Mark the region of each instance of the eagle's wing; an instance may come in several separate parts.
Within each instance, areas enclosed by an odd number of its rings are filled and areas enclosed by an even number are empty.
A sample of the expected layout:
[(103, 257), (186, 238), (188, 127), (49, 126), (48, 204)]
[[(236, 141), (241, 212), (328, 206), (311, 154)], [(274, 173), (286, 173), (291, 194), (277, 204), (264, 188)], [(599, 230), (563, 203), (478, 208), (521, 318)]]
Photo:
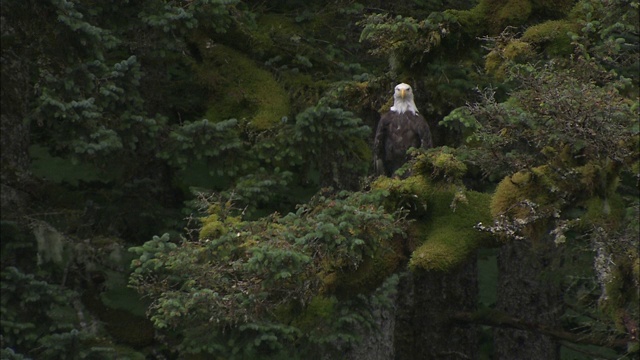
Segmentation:
[(414, 123), (416, 127), (415, 131), (418, 135), (421, 143), (420, 146), (425, 149), (433, 148), (433, 142), (431, 133), (430, 128), (425, 118), (421, 114), (415, 113), (418, 118)]
[(385, 174), (385, 169), (384, 165), (385, 157), (385, 145), (388, 134), (388, 126), (389, 120), (388, 113), (382, 114), (382, 116), (378, 124), (374, 142), (373, 157), (375, 174), (380, 175)]

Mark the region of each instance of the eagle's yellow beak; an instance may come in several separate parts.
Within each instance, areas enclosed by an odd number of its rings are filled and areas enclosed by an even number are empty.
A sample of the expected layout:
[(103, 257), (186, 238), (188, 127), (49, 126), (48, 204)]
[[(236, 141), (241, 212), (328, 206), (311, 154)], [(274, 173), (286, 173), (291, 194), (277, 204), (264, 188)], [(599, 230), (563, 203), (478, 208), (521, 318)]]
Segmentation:
[(400, 96), (403, 100), (405, 98), (406, 90), (404, 89), (400, 89)]

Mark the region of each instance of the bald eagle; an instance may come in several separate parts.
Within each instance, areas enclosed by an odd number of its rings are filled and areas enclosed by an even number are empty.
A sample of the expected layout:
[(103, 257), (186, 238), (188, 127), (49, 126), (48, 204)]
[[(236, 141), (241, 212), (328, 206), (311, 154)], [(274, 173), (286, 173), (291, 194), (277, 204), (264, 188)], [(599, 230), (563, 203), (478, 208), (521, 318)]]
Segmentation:
[(389, 112), (383, 114), (378, 124), (374, 142), (374, 164), (377, 174), (391, 177), (408, 159), (406, 151), (410, 148), (429, 148), (433, 147), (430, 129), (424, 117), (420, 115), (415, 104), (412, 89), (408, 84), (402, 83), (395, 86), (394, 103)]

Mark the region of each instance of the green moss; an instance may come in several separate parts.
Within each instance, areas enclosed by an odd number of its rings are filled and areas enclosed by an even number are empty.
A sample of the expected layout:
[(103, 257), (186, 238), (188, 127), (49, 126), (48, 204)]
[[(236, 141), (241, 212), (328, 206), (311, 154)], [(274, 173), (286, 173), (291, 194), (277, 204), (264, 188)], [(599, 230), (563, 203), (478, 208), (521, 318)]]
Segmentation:
[(565, 55), (572, 53), (573, 49), (569, 32), (577, 32), (579, 29), (579, 25), (566, 20), (553, 20), (529, 27), (520, 39), (523, 41), (531, 43), (543, 48), (545, 53), (550, 56)]
[(467, 10), (447, 10), (444, 12), (454, 16), (460, 24), (463, 31), (472, 36), (479, 36), (486, 33), (487, 24), (485, 19), (487, 11), (487, 1), (480, 1), (474, 8)]
[[(563, 159), (564, 150), (560, 153), (555, 149), (547, 147), (542, 152), (550, 158), (555, 156), (556, 166), (542, 166), (508, 176), (499, 183), (491, 201), (491, 215), (494, 219), (503, 216), (517, 222), (522, 219), (521, 225), (527, 224), (523, 229), (523, 234), (535, 242), (549, 230), (547, 226), (554, 215), (562, 211), (572, 217), (580, 220), (577, 225), (587, 228), (597, 226), (612, 230), (616, 229), (624, 219), (625, 207), (623, 199), (616, 191), (619, 181), (619, 164), (607, 161), (599, 163), (590, 162), (582, 166), (570, 168), (572, 160)], [(535, 210), (531, 209), (531, 203), (535, 204)]]
[(436, 180), (443, 180), (452, 181), (461, 179), (467, 171), (467, 166), (454, 155), (448, 147), (442, 147), (425, 154), (418, 156), (414, 170), (418, 173)]
[(294, 40), (296, 36), (300, 36), (303, 32), (291, 17), (282, 14), (270, 13), (264, 13), (256, 21), (257, 30), (250, 33), (253, 51), (264, 52), (272, 51), (275, 43), (282, 44)]
[(611, 195), (615, 193), (620, 183), (620, 174), (621, 168), (619, 163), (605, 160), (604, 162), (600, 161), (591, 161), (582, 166), (574, 168), (580, 175), (580, 184), (582, 192), (590, 196), (596, 194), (602, 197)]
[(625, 208), (624, 199), (618, 194), (612, 194), (606, 198), (595, 196), (585, 201), (586, 213), (581, 218), (581, 223), (587, 227), (592, 227), (596, 226), (605, 228), (606, 229), (616, 229), (623, 221), (625, 213)]
[(533, 10), (535, 12), (542, 12), (556, 18), (561, 17), (568, 15), (574, 6), (575, 5), (581, 3), (574, 0), (532, 0)]
[(505, 70), (505, 63), (504, 59), (499, 50), (494, 49), (488, 53), (485, 59), (485, 63), (484, 67), (486, 72), (494, 76), (498, 79), (504, 79), (505, 75), (506, 75)]
[(210, 216), (204, 217), (200, 219), (202, 223), (202, 227), (199, 234), (199, 239), (214, 239), (219, 237), (227, 232), (227, 228), (223, 222), (222, 222), (217, 214), (211, 214)]
[(216, 205), (209, 208), (208, 211), (210, 215), (200, 218), (202, 225), (199, 235), (199, 239), (215, 239), (227, 233), (232, 228), (239, 226), (242, 221), (240, 217), (228, 216), (220, 216), (221, 211), (220, 207)]
[(448, 12), (457, 18), (462, 27), (466, 33), (476, 36), (485, 35), (498, 35), (508, 26), (516, 26), (524, 24), (532, 12), (532, 4), (530, 0), (482, 0), (473, 8), (469, 10), (449, 10)]
[(597, 188), (601, 185), (601, 174), (602, 168), (595, 163), (591, 162), (577, 169), (581, 174), (581, 182), (585, 187), (590, 194), (593, 194)]
[(527, 207), (520, 205), (523, 200), (528, 200), (536, 204), (544, 206), (550, 204), (555, 199), (554, 195), (549, 193), (552, 188), (556, 187), (556, 184), (550, 179), (548, 175), (550, 171), (547, 166), (542, 166), (528, 171), (522, 171), (506, 177), (499, 184), (492, 198), (490, 207), (491, 211), (491, 216), (495, 218), (502, 215), (523, 219), (529, 215), (529, 211)]
[(493, 22), (493, 28), (497, 30), (504, 29), (507, 25), (516, 26), (524, 23), (529, 17), (532, 11), (532, 5), (530, 0), (507, 0), (504, 4), (489, 21)]
[(493, 244), (493, 238), (488, 234), (477, 230), (473, 227), (480, 222), (488, 223), (492, 221), (489, 213), (490, 195), (472, 191), (467, 191), (464, 195), (466, 201), (458, 201), (454, 210), (451, 205), (459, 194), (455, 187), (443, 187), (432, 192), (429, 196), (429, 214), (428, 219), (424, 224), (414, 223), (411, 236), (417, 237), (422, 243), (411, 255), (409, 266), (412, 271), (448, 271), (459, 266), (481, 246), (489, 246)]
[[(260, 15), (256, 22), (256, 29), (245, 35), (249, 35), (249, 40), (244, 42), (250, 43), (251, 47), (243, 50), (248, 53), (258, 54), (263, 58), (269, 58), (269, 66), (285, 70), (278, 73), (278, 82), (284, 86), (289, 92), (289, 98), (295, 99), (295, 103), (298, 108), (290, 112), (296, 112), (316, 104), (318, 100), (324, 93), (328, 86), (332, 83), (329, 79), (319, 80), (307, 72), (292, 68), (296, 66), (296, 59), (290, 59), (296, 56), (310, 58), (315, 65), (318, 50), (300, 39), (308, 35), (309, 31), (313, 32), (313, 26), (307, 22), (303, 29), (293, 16), (280, 14), (268, 13)], [(318, 24), (326, 30), (327, 25), (331, 25), (331, 18), (328, 23)], [(319, 20), (320, 16), (314, 16), (314, 21)]]
[(332, 297), (328, 297), (320, 295), (315, 297), (314, 297), (298, 316), (295, 316), (291, 324), (305, 333), (315, 330), (314, 329), (322, 319), (328, 319), (333, 315), (336, 299)]
[(635, 250), (631, 250), (628, 257), (632, 260), (631, 266), (631, 270), (632, 278), (637, 280), (636, 281), (636, 286), (637, 288), (640, 284), (640, 257), (637, 249), (633, 249)]
[[(322, 276), (324, 284), (322, 293), (329, 293), (341, 296), (353, 296), (353, 294), (366, 293), (373, 291), (389, 276), (398, 270), (406, 260), (407, 239), (397, 235), (388, 241), (378, 246), (370, 257), (365, 258), (356, 270), (340, 272), (336, 271)], [(374, 190), (386, 190), (389, 194), (384, 202), (384, 206), (391, 212), (401, 208), (409, 209), (414, 217), (419, 217), (426, 212), (426, 197), (428, 185), (422, 176), (414, 176), (404, 180), (380, 177), (371, 185)]]
[(250, 59), (241, 53), (221, 44), (216, 44), (206, 39), (198, 41), (203, 58), (203, 63), (194, 66), (199, 77), (211, 91), (210, 106), (205, 116), (212, 121), (219, 121), (230, 118), (246, 119), (255, 130), (266, 130), (279, 123), (283, 116), (289, 115), (290, 107), (288, 95), (269, 72), (261, 68)]
[(382, 282), (399, 269), (406, 259), (404, 252), (404, 247), (405, 240), (400, 236), (395, 236), (392, 240), (385, 244), (378, 246), (374, 254), (369, 258), (365, 258), (358, 268), (354, 271), (332, 273), (324, 278), (324, 292), (329, 293), (333, 293), (341, 297), (351, 297), (355, 294), (370, 293), (380, 286)]
[[(413, 201), (414, 206), (408, 207), (414, 220), (409, 227), (407, 239), (396, 252), (402, 249), (413, 251), (408, 264), (412, 271), (448, 271), (461, 264), (481, 246), (493, 245), (493, 241), (490, 235), (477, 230), (473, 227), (480, 222), (491, 222), (489, 210), (491, 195), (472, 191), (464, 191), (452, 184), (428, 182), (425, 176), (415, 175), (405, 179), (380, 177), (372, 184), (372, 188), (389, 191), (388, 201), (386, 205), (395, 209), (400, 205)], [(446, 163), (458, 163), (444, 152), (433, 157)], [(454, 166), (457, 170), (462, 171), (462, 167)]]
[[(491, 215), (495, 218), (501, 215), (512, 214), (510, 215), (519, 216), (514, 205), (521, 201), (526, 196), (533, 193), (530, 189), (528, 184), (531, 176), (530, 173), (520, 172), (510, 176), (508, 176), (501, 181), (497, 187), (490, 206)], [(526, 216), (526, 214), (522, 214), (522, 216)]]
[(519, 26), (524, 25), (537, 14), (544, 13), (548, 19), (549, 15), (555, 18), (563, 17), (568, 15), (576, 1), (570, 0), (480, 0), (474, 8), (467, 10), (447, 10), (446, 13), (453, 15), (459, 22), (464, 32), (472, 36), (493, 35), (499, 35), (507, 26)]
[(550, 215), (557, 211), (557, 207), (561, 205), (562, 199), (557, 196), (563, 185), (553, 180), (553, 171), (546, 165), (527, 171), (523, 171), (506, 177), (498, 185), (492, 198), (490, 208), (491, 215), (494, 219), (504, 216), (516, 222), (521, 221), (523, 225), (527, 224), (522, 230), (522, 234), (535, 243), (548, 231), (548, 219), (544, 216), (536, 218), (529, 204), (535, 204), (536, 217), (542, 214)]
[(485, 68), (486, 72), (492, 75), (498, 80), (502, 80), (506, 78), (509, 66), (513, 63), (523, 63), (532, 58), (535, 54), (532, 45), (526, 42), (518, 40), (513, 40), (504, 46), (504, 48), (496, 48), (489, 52), (485, 59)]
[(514, 40), (507, 45), (504, 49), (503, 54), (506, 59), (517, 62), (521, 62), (526, 60), (533, 56), (534, 52), (532, 46), (527, 42), (518, 40)]
[(601, 309), (611, 317), (619, 331), (624, 333), (627, 329), (623, 321), (626, 313), (628, 315), (629, 308), (633, 312), (637, 311), (637, 305), (639, 300), (638, 291), (629, 291), (629, 289), (637, 289), (638, 279), (634, 278), (633, 261), (637, 264), (638, 254), (635, 249), (624, 256), (619, 256), (614, 258), (614, 265), (611, 269), (611, 275), (608, 282), (605, 285), (605, 290), (607, 297), (600, 302)]
[(384, 202), (384, 206), (388, 211), (392, 212), (402, 208), (410, 212), (411, 217), (417, 218), (423, 216), (427, 210), (428, 196), (430, 189), (429, 184), (424, 176), (412, 176), (405, 179), (380, 177), (372, 184), (372, 188), (382, 190), (388, 191), (389, 195)]

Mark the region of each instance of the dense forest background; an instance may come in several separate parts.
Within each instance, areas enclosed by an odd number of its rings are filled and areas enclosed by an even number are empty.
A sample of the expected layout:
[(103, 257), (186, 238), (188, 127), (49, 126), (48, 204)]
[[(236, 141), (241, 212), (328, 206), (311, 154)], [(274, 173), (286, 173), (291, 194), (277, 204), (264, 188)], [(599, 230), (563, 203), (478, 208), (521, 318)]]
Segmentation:
[[(640, 27), (637, 0), (465, 0), (329, 1), (153, 0), (104, 2), (71, 0), (26, 1), (1, 0), (1, 108), (1, 356), (8, 359), (637, 359), (640, 281), (638, 238)], [(371, 149), (379, 114), (390, 108), (393, 87), (402, 81), (413, 85), (418, 108), (430, 124), (436, 148), (413, 151), (406, 179), (373, 176)]]

